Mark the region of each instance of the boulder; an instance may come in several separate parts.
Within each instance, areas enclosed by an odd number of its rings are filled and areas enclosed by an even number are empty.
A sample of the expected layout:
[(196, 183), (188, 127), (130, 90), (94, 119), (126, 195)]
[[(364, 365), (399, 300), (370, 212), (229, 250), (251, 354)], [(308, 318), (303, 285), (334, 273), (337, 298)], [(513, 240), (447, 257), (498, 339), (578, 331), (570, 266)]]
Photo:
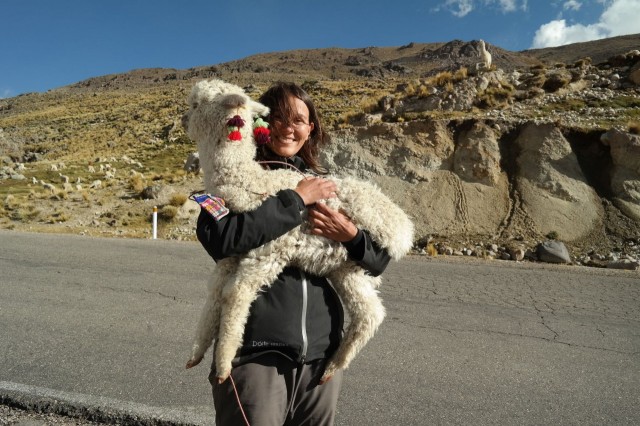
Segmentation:
[(564, 243), (557, 241), (553, 240), (549, 240), (541, 243), (537, 246), (536, 251), (537, 256), (539, 260), (544, 262), (551, 263), (571, 263), (570, 255)]
[(162, 186), (158, 185), (151, 185), (153, 186), (148, 186), (143, 189), (140, 195), (141, 198), (146, 199), (158, 199), (159, 197), (160, 191), (162, 190)]
[(604, 211), (599, 197), (584, 175), (574, 152), (560, 130), (551, 123), (538, 124), (533, 122), (527, 124), (515, 140), (517, 169), (515, 183), (521, 202), (513, 219), (514, 223), (522, 228), (518, 232), (527, 232), (534, 235), (545, 235), (555, 231), (563, 241), (574, 241), (587, 236), (601, 228), (604, 215)]
[(522, 261), (525, 257), (526, 250), (524, 246), (520, 244), (510, 244), (507, 248), (507, 250), (511, 258), (512, 259), (516, 261)]

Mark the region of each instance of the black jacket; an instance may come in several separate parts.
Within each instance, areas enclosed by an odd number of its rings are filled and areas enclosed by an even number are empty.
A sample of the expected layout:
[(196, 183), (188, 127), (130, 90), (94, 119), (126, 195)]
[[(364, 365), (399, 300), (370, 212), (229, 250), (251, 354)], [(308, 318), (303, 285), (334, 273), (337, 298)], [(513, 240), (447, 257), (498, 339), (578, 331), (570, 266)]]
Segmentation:
[[(257, 299), (253, 302), (245, 329), (242, 345), (234, 361), (234, 365), (242, 364), (262, 353), (274, 351), (300, 362), (330, 357), (339, 344), (342, 332), (343, 312), (338, 296), (325, 278), (308, 274), (295, 267), (286, 267), (272, 285), (259, 293)], [(275, 239), (301, 224), (301, 212), (305, 207), (300, 197), (292, 190), (284, 190), (265, 200), (255, 211), (238, 214), (232, 212), (217, 222), (203, 210), (198, 218), (197, 237), (212, 258), (217, 261), (227, 257), (240, 255)], [(351, 258), (371, 274), (376, 276), (382, 273), (390, 260), (388, 253), (373, 242), (366, 231), (359, 231), (354, 240), (344, 244)], [(303, 170), (305, 166), (297, 156), (290, 161)]]

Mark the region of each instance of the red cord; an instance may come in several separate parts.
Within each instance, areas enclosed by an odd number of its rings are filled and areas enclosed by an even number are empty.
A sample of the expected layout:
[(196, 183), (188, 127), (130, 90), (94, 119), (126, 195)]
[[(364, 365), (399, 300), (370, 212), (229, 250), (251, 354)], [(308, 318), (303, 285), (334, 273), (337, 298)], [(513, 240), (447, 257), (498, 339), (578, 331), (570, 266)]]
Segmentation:
[(230, 373), (229, 377), (231, 381), (236, 398), (239, 407), (245, 422), (247, 426), (250, 426), (250, 424), (243, 409), (235, 383)]

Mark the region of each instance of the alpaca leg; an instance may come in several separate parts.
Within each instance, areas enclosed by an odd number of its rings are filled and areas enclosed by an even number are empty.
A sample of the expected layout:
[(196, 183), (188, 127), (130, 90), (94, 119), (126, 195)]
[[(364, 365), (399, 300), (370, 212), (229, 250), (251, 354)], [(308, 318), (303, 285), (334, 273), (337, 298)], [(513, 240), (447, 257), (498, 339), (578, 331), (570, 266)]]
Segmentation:
[(220, 323), (218, 338), (215, 354), (216, 371), (219, 381), (223, 382), (229, 376), (232, 366), (232, 361), (242, 343), (245, 325), (248, 318), (251, 305), (256, 298), (260, 288), (274, 282), (280, 272), (284, 269), (285, 263), (277, 258), (280, 257), (275, 255), (259, 259), (242, 260), (233, 278), (225, 284), (221, 297), (222, 297)]
[(199, 364), (203, 358), (207, 350), (211, 344), (214, 338), (214, 334), (220, 312), (219, 305), (213, 294), (210, 294), (207, 298), (202, 310), (197, 326), (195, 339), (192, 348), (191, 356), (186, 365), (187, 370)]
[(237, 267), (237, 259), (230, 258), (222, 261), (215, 268), (208, 284), (208, 294), (197, 325), (195, 338), (192, 348), (191, 356), (186, 365), (186, 369), (191, 368), (199, 364), (210, 346), (218, 331), (220, 314), (220, 302), (222, 290), (225, 283)]
[(372, 337), (385, 316), (385, 310), (375, 288), (375, 279), (367, 275), (361, 270), (357, 270), (353, 267), (349, 267), (349, 272), (338, 271), (331, 277), (333, 285), (340, 296), (351, 319), (341, 343), (336, 352), (328, 362), (321, 381), (323, 383), (330, 379), (337, 369), (346, 369), (356, 355)]

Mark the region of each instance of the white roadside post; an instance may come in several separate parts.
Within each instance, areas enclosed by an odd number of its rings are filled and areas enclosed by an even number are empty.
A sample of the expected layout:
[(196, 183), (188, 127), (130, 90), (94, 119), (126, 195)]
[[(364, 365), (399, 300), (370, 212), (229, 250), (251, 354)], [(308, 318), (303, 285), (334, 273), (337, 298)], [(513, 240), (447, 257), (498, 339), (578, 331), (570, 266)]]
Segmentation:
[(153, 217), (152, 215), (153, 221), (153, 235), (152, 239), (157, 239), (157, 213), (158, 211), (157, 206), (154, 206), (153, 209)]

